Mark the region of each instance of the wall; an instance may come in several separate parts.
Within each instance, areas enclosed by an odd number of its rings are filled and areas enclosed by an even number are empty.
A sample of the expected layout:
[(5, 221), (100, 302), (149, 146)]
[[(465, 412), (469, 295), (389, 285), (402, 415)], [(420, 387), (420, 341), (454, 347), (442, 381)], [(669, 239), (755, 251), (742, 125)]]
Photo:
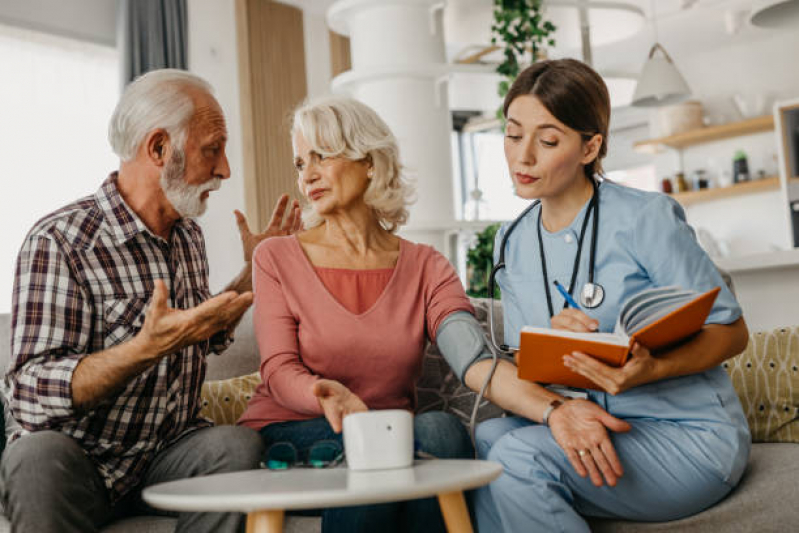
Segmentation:
[(204, 231), (210, 266), (210, 282), (212, 291), (218, 291), (239, 272), (243, 264), (241, 245), (233, 213), (233, 209), (243, 209), (244, 187), (242, 175), (241, 126), (238, 76), (234, 0), (188, 0), (188, 28), (189, 70), (205, 79), (214, 87), (217, 99), (225, 113), (229, 135), (227, 150), (232, 177), (224, 182), (222, 188), (210, 196), (207, 213), (198, 220)]
[[(764, 95), (768, 104), (761, 114), (771, 113), (771, 104), (776, 100), (799, 97), (799, 70), (791, 67), (795, 62), (795, 52), (799, 47), (799, 31), (774, 31), (766, 33), (762, 39), (682, 58), (678, 65), (693, 91), (692, 98), (702, 101), (706, 113), (713, 123), (731, 122), (742, 118), (732, 101), (733, 95), (740, 94), (751, 100), (757, 95)], [(718, 238), (728, 242), (731, 255), (739, 256), (770, 251), (791, 246), (785, 206), (778, 191), (732, 198), (692, 206), (687, 209), (688, 220), (695, 226), (706, 228)], [(687, 176), (696, 168), (709, 169), (717, 174), (723, 170), (731, 170), (733, 153), (741, 148), (747, 153), (750, 172), (754, 173), (761, 169), (768, 175), (776, 175), (778, 166), (776, 159), (777, 148), (775, 134), (768, 132), (691, 147), (683, 151), (683, 165)], [(654, 158), (659, 176), (672, 175), (680, 166), (679, 154), (675, 151), (669, 151)]]
[(306, 56), (305, 55), (308, 98), (312, 98), (330, 93), (331, 69), (330, 41), (328, 27), (323, 13), (315, 13), (309, 10), (304, 10), (304, 32)]
[(70, 0), (66, 2), (62, 0), (2, 0), (0, 4), (0, 23), (89, 41), (105, 45), (115, 45), (116, 38), (117, 0)]
[[(240, 270), (243, 264), (242, 250), (233, 213), (234, 209), (244, 210), (244, 185), (242, 171), (242, 127), (239, 100), (239, 80), (235, 16), (235, 0), (188, 0), (189, 69), (210, 82), (225, 113), (229, 135), (227, 152), (233, 176), (210, 198), (208, 210), (199, 222), (205, 232), (210, 268), (210, 282), (212, 291), (221, 290)], [(305, 46), (309, 96), (314, 96), (328, 92), (330, 77), (328, 33), (323, 14), (311, 11), (304, 14)]]

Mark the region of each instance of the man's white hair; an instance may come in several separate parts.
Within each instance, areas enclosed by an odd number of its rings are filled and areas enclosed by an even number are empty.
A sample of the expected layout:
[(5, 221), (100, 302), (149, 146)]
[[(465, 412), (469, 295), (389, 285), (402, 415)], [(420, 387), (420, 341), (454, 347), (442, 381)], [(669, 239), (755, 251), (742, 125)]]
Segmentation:
[[(409, 205), (413, 200), (414, 188), (403, 175), (396, 138), (387, 125), (372, 108), (352, 98), (337, 96), (329, 96), (303, 103), (294, 113), (292, 134), (299, 132), (318, 155), (329, 157), (341, 157), (354, 161), (371, 159), (373, 176), (364, 195), (364, 202), (373, 209), (378, 220), (383, 227), (392, 233), (407, 222)], [(306, 228), (317, 226), (324, 221), (311, 204), (303, 211), (303, 222)]]
[(188, 90), (196, 89), (212, 95), (213, 90), (209, 83), (194, 74), (179, 69), (162, 69), (149, 72), (137, 78), (125, 90), (116, 107), (109, 123), (108, 138), (114, 152), (125, 162), (133, 159), (148, 133), (161, 127), (168, 133), (171, 143), (178, 149), (183, 149), (187, 136), (189, 123), (194, 113), (194, 105)]

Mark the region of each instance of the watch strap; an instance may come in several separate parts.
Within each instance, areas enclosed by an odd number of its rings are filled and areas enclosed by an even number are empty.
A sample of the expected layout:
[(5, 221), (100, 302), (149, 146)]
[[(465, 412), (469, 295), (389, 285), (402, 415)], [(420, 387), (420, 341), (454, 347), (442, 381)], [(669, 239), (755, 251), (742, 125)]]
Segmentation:
[(549, 418), (551, 414), (555, 409), (559, 407), (564, 403), (565, 399), (556, 399), (551, 401), (547, 408), (545, 410), (542, 417), (542, 424), (548, 427), (549, 423)]

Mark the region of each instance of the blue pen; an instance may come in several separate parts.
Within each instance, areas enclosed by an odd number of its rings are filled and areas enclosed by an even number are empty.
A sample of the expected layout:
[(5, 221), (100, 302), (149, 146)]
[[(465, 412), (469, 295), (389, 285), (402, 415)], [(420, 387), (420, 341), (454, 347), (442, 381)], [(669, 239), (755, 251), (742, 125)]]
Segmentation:
[(573, 298), (559, 282), (556, 280), (553, 282), (557, 289), (564, 298), (569, 305), (570, 306), (576, 309), (580, 309), (579, 305), (575, 301)]

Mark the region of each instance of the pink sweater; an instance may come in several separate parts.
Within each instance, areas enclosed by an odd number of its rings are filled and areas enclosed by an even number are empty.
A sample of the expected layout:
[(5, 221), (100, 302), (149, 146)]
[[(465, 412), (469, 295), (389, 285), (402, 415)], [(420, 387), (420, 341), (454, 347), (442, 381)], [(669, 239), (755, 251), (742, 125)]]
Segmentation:
[(323, 416), (323, 412), (311, 390), (314, 382), (321, 378), (333, 379), (342, 383), (361, 398), (370, 409), (413, 409), (415, 404), (415, 384), (420, 374), (423, 350), (427, 336), (433, 340), (439, 324), (450, 314), (460, 310), (474, 312), (449, 261), (431, 247), (401, 240), (399, 257), (391, 279), (372, 307), (360, 314), (353, 314), (338, 302), (325, 287), (304, 253), (296, 236), (266, 239), (255, 251), (253, 265), (255, 299), (254, 325), (261, 358), (260, 370), (262, 381), (238, 423), (256, 429), (277, 422), (308, 419)]

